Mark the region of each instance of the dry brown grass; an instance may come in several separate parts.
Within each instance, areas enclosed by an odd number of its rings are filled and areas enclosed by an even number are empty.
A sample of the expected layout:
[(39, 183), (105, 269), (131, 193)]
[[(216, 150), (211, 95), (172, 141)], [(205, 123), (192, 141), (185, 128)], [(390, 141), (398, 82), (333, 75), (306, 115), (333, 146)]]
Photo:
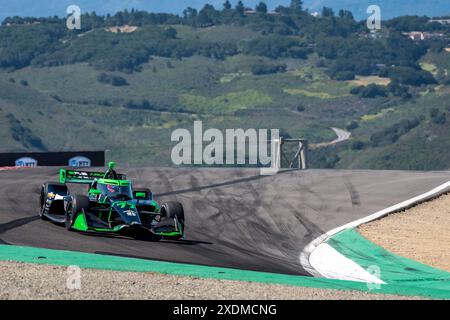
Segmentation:
[(106, 28), (106, 32), (107, 31), (115, 33), (131, 33), (137, 31), (138, 27), (134, 26), (125, 25), (123, 26), (118, 26)]
[(360, 86), (366, 86), (370, 84), (374, 84), (386, 86), (392, 81), (388, 78), (382, 78), (378, 76), (357, 76), (355, 80), (348, 81), (348, 83), (353, 85)]
[(384, 248), (394, 253), (440, 269), (450, 271), (450, 194), (446, 194), (432, 201), (424, 203), (405, 211), (393, 214), (381, 219), (359, 227), (359, 232), (365, 237)]

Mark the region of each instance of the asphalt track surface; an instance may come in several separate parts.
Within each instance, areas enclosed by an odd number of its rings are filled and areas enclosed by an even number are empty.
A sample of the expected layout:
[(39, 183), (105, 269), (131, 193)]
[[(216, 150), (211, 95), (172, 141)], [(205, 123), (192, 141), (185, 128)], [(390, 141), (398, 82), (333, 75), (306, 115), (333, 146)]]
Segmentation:
[[(137, 187), (150, 187), (158, 200), (175, 200), (183, 203), (186, 214), (186, 240), (178, 242), (172, 241), (155, 242), (105, 236), (89, 235), (66, 231), (64, 227), (40, 220), (38, 216), (38, 198), (40, 187), (45, 181), (58, 181), (58, 170), (54, 167), (0, 171), (0, 243), (133, 257), (288, 274), (308, 274), (299, 263), (300, 252), (311, 241), (325, 232), (427, 191), (449, 180), (450, 172), (353, 171), (317, 170), (297, 171), (285, 171), (273, 176), (260, 176), (257, 169), (191, 169), (151, 168), (122, 170), (134, 181)], [(70, 190), (74, 193), (82, 187), (85, 191), (86, 186), (76, 186)]]

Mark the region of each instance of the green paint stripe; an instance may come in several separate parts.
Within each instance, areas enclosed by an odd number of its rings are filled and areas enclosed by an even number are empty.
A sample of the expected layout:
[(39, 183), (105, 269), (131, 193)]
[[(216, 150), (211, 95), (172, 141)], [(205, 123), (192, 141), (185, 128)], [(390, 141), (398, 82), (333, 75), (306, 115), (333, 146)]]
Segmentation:
[(176, 231), (172, 232), (166, 232), (168, 233), (162, 232), (156, 232), (157, 235), (164, 236), (173, 237), (177, 236), (181, 236), (184, 235), (180, 232)]
[[(76, 265), (82, 268), (135, 272), (149, 272), (214, 279), (242, 281), (305, 287), (325, 289), (348, 290), (356, 290), (384, 294), (431, 296), (425, 291), (419, 292), (406, 286), (388, 285), (382, 285), (380, 289), (370, 291), (365, 283), (327, 279), (315, 278), (303, 276), (287, 275), (252, 271), (215, 267), (166, 262), (111, 256), (77, 252), (6, 245), (0, 245), (0, 260), (64, 266)], [(440, 297), (445, 297), (443, 293)]]
[(404, 285), (417, 290), (416, 291), (418, 295), (424, 290), (432, 297), (450, 299), (450, 273), (442, 270), (436, 269), (427, 265), (394, 254), (377, 245), (365, 238), (358, 232), (354, 229), (347, 229), (333, 236), (327, 243), (340, 253), (358, 264), (367, 270), (370, 266), (378, 266), (381, 271), (380, 278), (389, 285)]

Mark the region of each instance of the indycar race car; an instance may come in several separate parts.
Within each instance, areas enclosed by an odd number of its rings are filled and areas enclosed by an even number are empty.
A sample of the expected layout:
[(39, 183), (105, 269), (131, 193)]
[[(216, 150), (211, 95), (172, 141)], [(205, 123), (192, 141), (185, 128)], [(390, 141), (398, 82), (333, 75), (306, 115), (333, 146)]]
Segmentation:
[[(40, 196), (40, 209), (39, 214), (42, 219), (65, 225), (68, 230), (84, 232), (96, 232), (135, 235), (149, 232), (159, 238), (179, 240), (184, 237), (184, 210), (182, 204), (178, 202), (168, 202), (161, 204), (154, 200), (150, 190), (133, 188), (132, 184), (125, 175), (116, 173), (114, 169), (116, 163), (110, 162), (107, 172), (91, 172), (66, 169), (60, 169), (60, 182), (48, 182), (42, 186)], [(72, 194), (67, 187), (67, 183), (85, 184), (89, 185), (87, 195)]]

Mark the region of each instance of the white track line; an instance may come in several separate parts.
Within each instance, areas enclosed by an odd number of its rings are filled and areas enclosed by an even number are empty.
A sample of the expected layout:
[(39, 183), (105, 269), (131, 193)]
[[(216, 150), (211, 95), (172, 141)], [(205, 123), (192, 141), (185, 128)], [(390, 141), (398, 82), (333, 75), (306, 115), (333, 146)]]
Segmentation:
[(332, 236), (342, 231), (347, 230), (386, 216), (392, 213), (407, 209), (425, 201), (430, 200), (447, 192), (450, 191), (450, 181), (437, 187), (430, 191), (400, 203), (377, 212), (364, 218), (349, 223), (340, 227), (334, 229), (322, 235), (314, 240), (304, 248), (299, 257), (301, 265), (307, 272), (316, 277), (321, 277), (344, 280), (348, 280), (372, 283), (383, 283), (380, 279), (376, 278), (353, 261), (347, 258), (338, 252), (326, 243)]
[(326, 243), (321, 243), (310, 256), (310, 262), (316, 269), (316, 271), (327, 278), (334, 279), (363, 282), (378, 284), (386, 284), (382, 280), (371, 274), (355, 262), (347, 258), (332, 247)]

